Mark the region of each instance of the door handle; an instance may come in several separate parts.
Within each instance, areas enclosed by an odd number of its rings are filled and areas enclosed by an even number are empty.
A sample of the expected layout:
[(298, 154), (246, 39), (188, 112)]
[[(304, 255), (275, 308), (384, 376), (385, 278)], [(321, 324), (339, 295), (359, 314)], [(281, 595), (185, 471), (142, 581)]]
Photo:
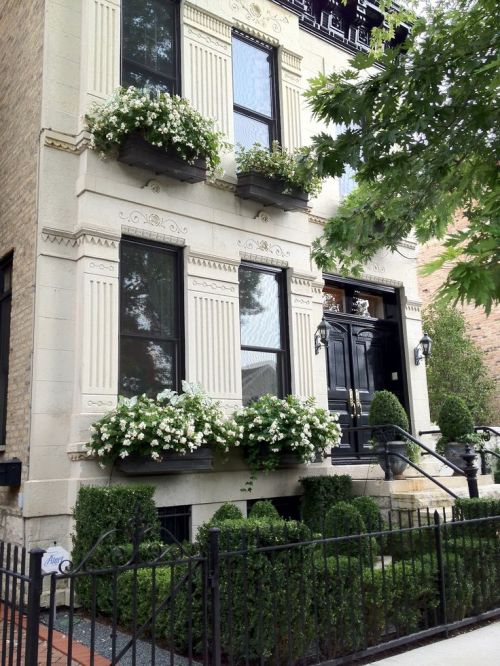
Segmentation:
[(362, 416), (362, 406), (360, 398), (359, 390), (355, 389), (355, 414), (358, 418)]
[(348, 405), (350, 416), (355, 419), (356, 413), (356, 404), (354, 399), (353, 390), (349, 388), (348, 393)]

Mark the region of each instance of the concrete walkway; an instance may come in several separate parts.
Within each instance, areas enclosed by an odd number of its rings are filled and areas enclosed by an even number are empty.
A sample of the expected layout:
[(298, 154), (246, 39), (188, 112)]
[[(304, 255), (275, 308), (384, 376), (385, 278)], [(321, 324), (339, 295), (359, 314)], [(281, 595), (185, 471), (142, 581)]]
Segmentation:
[(500, 664), (500, 621), (489, 625), (448, 639), (440, 640), (434, 643), (397, 655), (370, 663), (374, 666), (481, 666), (485, 664), (489, 666)]

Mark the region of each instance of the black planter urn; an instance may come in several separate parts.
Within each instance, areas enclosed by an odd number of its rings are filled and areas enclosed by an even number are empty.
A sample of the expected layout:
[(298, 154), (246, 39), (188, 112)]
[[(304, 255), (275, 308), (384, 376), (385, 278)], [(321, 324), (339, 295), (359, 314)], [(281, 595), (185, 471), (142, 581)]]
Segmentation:
[[(407, 456), (407, 446), (406, 442), (400, 441), (390, 441), (386, 443), (389, 453), (389, 463), (394, 479), (399, 480), (403, 479), (404, 477), (403, 473), (408, 466), (408, 463), (397, 456), (390, 454), (393, 452)], [(378, 461), (382, 469), (386, 472), (386, 459), (384, 446), (380, 445), (377, 450), (378, 457)]]
[(191, 164), (182, 159), (173, 148), (167, 148), (154, 146), (146, 141), (139, 132), (135, 132), (126, 136), (119, 150), (118, 161), (128, 165), (137, 167), (181, 181), (191, 183), (203, 182), (207, 177), (206, 159), (199, 159)]
[(286, 194), (283, 190), (287, 189), (285, 182), (279, 180), (267, 178), (255, 172), (251, 172), (237, 175), (236, 195), (243, 199), (248, 199), (256, 201), (264, 205), (271, 205), (286, 211), (306, 211), (308, 207), (308, 194), (298, 189)]
[(132, 456), (124, 459), (119, 459), (116, 463), (117, 469), (127, 476), (151, 476), (208, 471), (213, 470), (213, 453), (211, 448), (207, 445), (185, 454), (173, 451), (166, 451), (160, 460), (156, 461), (149, 457)]

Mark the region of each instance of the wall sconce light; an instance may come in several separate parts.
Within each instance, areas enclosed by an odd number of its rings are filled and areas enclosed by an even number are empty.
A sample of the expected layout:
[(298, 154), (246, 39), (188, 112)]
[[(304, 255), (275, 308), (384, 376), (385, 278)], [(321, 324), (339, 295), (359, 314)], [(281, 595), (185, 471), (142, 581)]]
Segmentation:
[(321, 349), (322, 345), (326, 347), (328, 346), (328, 339), (331, 326), (323, 317), (319, 325), (318, 326), (314, 336), (315, 354), (318, 355)]
[(415, 365), (419, 365), (421, 361), (425, 359), (425, 360), (431, 356), (432, 341), (428, 334), (424, 332), (424, 334), (416, 348), (414, 349), (414, 353)]

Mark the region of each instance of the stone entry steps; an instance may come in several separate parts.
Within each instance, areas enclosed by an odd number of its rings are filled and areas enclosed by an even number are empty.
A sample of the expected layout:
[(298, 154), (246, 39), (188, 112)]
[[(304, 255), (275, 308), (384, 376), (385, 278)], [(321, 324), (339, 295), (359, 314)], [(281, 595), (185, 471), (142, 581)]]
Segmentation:
[[(428, 507), (432, 512), (436, 509), (451, 508), (454, 504), (454, 498), (437, 486), (430, 480), (420, 475), (419, 477), (408, 477), (402, 480), (387, 481), (380, 479), (353, 480), (353, 487), (355, 495), (368, 495), (373, 497), (383, 511), (394, 510), (407, 510), (414, 511), (418, 509), (426, 511)], [(460, 497), (469, 497), (467, 482), (464, 477), (444, 476), (436, 476), (437, 480), (447, 487)], [(495, 484), (491, 475), (478, 476), (479, 496), (483, 497), (500, 498), (500, 484)]]

